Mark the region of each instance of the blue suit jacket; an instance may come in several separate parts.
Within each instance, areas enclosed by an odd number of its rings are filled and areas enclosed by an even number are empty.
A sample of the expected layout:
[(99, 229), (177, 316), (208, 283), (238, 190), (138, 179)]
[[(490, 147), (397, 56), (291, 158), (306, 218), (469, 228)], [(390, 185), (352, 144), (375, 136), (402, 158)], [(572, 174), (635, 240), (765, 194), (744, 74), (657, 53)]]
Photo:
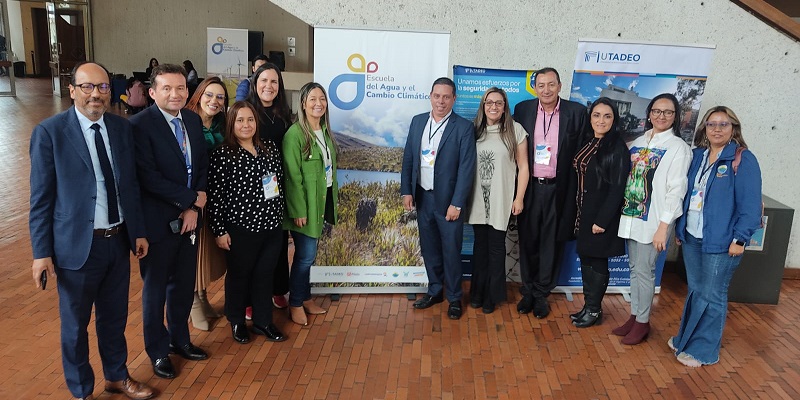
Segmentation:
[[(477, 159), (474, 129), (474, 125), (469, 121), (459, 116), (453, 111), (442, 135), (437, 152), (434, 169), (434, 194), (437, 211), (445, 214), (450, 204), (457, 207), (466, 207), (471, 194)], [(415, 116), (412, 120), (404, 152), (401, 176), (401, 194), (415, 196), (418, 183), (420, 170), (420, 150), (422, 135), (429, 117), (431, 113), (424, 113)], [(461, 210), (461, 216), (467, 215), (465, 210)]]
[[(30, 144), (31, 171), (30, 180), (31, 190), (29, 224), (34, 259), (52, 257), (55, 265), (60, 268), (72, 270), (80, 269), (86, 263), (90, 250), (93, 236), (96, 192), (96, 180), (90, 154), (76, 115), (76, 110), (72, 107), (66, 111), (45, 120), (34, 128)], [(135, 249), (135, 239), (146, 237), (142, 217), (139, 187), (136, 174), (131, 126), (124, 118), (106, 113), (104, 119), (108, 134), (121, 206), (130, 241), (131, 249)]]
[(169, 224), (196, 201), (198, 191), (206, 191), (208, 167), (208, 155), (202, 129), (202, 121), (197, 114), (185, 108), (181, 113), (191, 148), (192, 174), (191, 188), (186, 186), (188, 176), (184, 157), (170, 126), (156, 104), (130, 118), (134, 133), (136, 153), (136, 162), (142, 193), (142, 202), (149, 242), (157, 242), (168, 235), (172, 235)]

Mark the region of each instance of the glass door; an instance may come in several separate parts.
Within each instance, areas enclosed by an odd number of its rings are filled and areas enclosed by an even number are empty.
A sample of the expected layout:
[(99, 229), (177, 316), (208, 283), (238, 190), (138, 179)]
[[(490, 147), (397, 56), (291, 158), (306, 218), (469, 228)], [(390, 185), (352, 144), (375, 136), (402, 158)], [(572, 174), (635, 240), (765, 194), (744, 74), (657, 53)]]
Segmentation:
[(71, 79), (71, 72), (75, 65), (80, 62), (92, 59), (91, 36), (89, 21), (89, 7), (87, 1), (65, 1), (47, 2), (46, 7), (48, 23), (48, 33), (50, 48), (50, 66), (52, 82), (53, 94), (57, 96), (68, 96), (68, 86)]
[(11, 44), (11, 39), (8, 26), (8, 14), (6, 4), (6, 0), (0, 0), (0, 96), (15, 96), (14, 62)]

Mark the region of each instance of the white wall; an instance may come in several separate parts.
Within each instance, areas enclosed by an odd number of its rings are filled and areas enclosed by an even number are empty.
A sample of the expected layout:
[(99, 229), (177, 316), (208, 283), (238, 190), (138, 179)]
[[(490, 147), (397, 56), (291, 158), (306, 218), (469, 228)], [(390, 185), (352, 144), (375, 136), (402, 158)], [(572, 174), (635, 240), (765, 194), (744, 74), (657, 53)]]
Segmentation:
[[(265, 32), (264, 51), (277, 50), (286, 52), (286, 71), (311, 71), (309, 48), (311, 32), (309, 26), (266, 0), (240, 0), (232, 3), (215, 0), (170, 1), (156, 0), (94, 0), (91, 5), (95, 59), (103, 64), (111, 71), (128, 75), (133, 71), (145, 71), (150, 57), (155, 57), (162, 63), (181, 63), (186, 59), (191, 60), (201, 76), (206, 74), (206, 27), (246, 29)], [(297, 52), (296, 57), (288, 57), (286, 36), (296, 36)]]
[[(800, 44), (768, 26), (729, 1), (649, 0), (626, 2), (615, 0), (597, 0), (590, 2), (579, 2), (552, 0), (463, 0), (449, 4), (425, 0), (372, 0), (367, 7), (363, 0), (341, 0), (334, 2), (320, 2), (316, 0), (271, 0), (277, 5), (311, 25), (381, 28), (385, 29), (451, 31), (450, 63), (495, 68), (530, 69), (553, 66), (561, 72), (564, 85), (562, 96), (568, 97), (578, 38), (600, 38), (692, 44), (712, 44), (717, 46), (703, 102), (704, 109), (720, 104), (730, 106), (742, 120), (745, 139), (760, 161), (763, 178), (763, 192), (795, 209), (800, 210), (800, 158), (797, 154), (800, 149)], [(795, 216), (787, 261), (789, 267), (800, 268), (800, 211)]]

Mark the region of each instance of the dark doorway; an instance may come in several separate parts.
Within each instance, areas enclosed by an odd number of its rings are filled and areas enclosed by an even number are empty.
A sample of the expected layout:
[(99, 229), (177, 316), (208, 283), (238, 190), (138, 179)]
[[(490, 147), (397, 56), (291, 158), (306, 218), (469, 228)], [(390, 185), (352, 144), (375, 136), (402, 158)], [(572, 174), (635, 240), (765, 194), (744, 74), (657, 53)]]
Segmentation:
[(31, 51), (32, 55), (33, 75), (39, 77), (50, 76), (50, 67), (49, 69), (50, 53), (48, 31), (48, 25), (46, 9), (42, 8), (32, 8), (32, 22), (34, 45), (34, 50)]

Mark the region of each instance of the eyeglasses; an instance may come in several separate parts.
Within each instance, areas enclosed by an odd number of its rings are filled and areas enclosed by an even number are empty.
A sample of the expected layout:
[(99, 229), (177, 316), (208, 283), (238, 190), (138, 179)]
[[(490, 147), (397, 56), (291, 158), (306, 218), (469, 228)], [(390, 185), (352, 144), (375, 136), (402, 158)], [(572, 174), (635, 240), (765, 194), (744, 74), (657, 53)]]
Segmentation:
[(485, 101), (485, 103), (484, 103), (486, 107), (491, 108), (494, 106), (496, 106), (499, 108), (503, 108), (505, 104), (505, 102), (503, 101)]
[(218, 94), (216, 95), (210, 92), (205, 92), (203, 95), (209, 99), (209, 100), (215, 97), (216, 97), (217, 100), (224, 102), (225, 98), (225, 95), (223, 94)]
[(105, 94), (109, 93), (111, 88), (110, 84), (106, 83), (95, 84), (91, 83), (84, 83), (76, 85), (82, 92), (86, 94), (91, 94), (96, 87), (101, 94)]
[(662, 114), (666, 117), (671, 117), (675, 114), (674, 110), (651, 109), (651, 114), (657, 117), (662, 115)]
[(722, 130), (726, 129), (727, 127), (733, 125), (729, 122), (725, 121), (723, 122), (718, 122), (720, 123), (714, 122), (706, 122), (705, 124), (706, 128), (710, 130), (714, 130), (718, 128)]

